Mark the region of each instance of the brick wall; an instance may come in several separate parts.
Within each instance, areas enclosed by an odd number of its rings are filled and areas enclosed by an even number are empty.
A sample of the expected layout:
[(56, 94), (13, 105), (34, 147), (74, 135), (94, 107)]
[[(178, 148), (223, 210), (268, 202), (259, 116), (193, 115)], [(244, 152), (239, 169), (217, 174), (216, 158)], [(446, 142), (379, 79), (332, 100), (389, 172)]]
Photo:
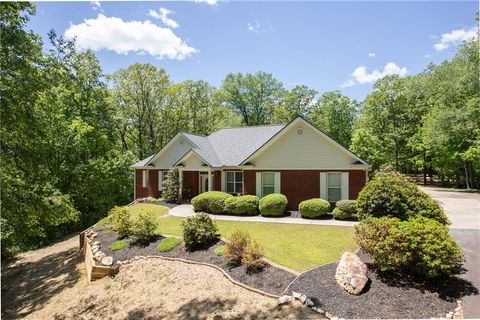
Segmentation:
[[(325, 170), (261, 170), (264, 172), (268, 171), (277, 172), (281, 172), (281, 193), (285, 195), (288, 199), (288, 209), (293, 210), (298, 210), (298, 206), (301, 201), (313, 198), (318, 198), (320, 195), (320, 172), (324, 171), (329, 172)], [(345, 172), (349, 171), (349, 199), (356, 199), (360, 191), (366, 183), (365, 171), (361, 170), (334, 170), (337, 172), (341, 171)], [(246, 194), (256, 194), (256, 170), (246, 170), (244, 173), (244, 185)]]
[[(184, 191), (183, 198), (185, 199), (189, 199), (199, 194), (199, 172), (197, 171), (183, 171), (183, 185)], [(189, 190), (184, 190), (187, 189)], [(189, 192), (184, 192), (187, 191)]]

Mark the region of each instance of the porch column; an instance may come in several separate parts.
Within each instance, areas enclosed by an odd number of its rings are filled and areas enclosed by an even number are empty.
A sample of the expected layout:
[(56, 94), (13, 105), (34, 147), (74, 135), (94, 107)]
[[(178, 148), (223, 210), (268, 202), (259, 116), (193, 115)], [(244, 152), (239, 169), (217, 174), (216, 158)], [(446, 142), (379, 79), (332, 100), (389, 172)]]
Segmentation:
[(183, 180), (183, 172), (181, 168), (179, 168), (179, 195), (179, 199), (180, 201), (184, 200), (182, 198)]
[(212, 175), (211, 168), (209, 168), (208, 173), (208, 191), (212, 191), (213, 189), (213, 184)]

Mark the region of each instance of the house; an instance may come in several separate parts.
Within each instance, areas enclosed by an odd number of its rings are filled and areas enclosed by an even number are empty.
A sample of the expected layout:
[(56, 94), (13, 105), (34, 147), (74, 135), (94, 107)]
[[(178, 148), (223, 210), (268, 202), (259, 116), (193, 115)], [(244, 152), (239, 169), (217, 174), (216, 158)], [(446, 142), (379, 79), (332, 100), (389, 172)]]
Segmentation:
[(222, 191), (234, 194), (252, 194), (261, 197), (271, 193), (281, 193), (287, 196), (290, 210), (296, 210), (300, 202), (307, 199), (320, 197), (333, 203), (341, 199), (355, 199), (367, 180), (367, 173), (370, 167), (366, 162), (338, 143), (326, 134), (301, 117), (297, 117), (286, 125), (272, 125), (228, 128), (217, 131), (208, 136), (203, 136), (180, 132), (155, 154), (131, 166), (135, 171), (135, 198), (157, 197), (161, 194), (162, 184), (169, 169), (176, 167), (180, 172), (182, 187), (182, 198), (187, 199), (209, 190)]

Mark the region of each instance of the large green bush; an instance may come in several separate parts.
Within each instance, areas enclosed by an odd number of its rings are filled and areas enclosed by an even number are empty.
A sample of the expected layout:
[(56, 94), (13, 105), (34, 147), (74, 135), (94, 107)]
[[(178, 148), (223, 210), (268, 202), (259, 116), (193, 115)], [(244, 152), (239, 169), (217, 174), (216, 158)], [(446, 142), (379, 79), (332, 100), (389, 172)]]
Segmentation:
[(117, 207), (112, 208), (109, 213), (111, 224), (113, 230), (117, 231), (117, 232), (121, 238), (129, 236), (131, 234), (132, 224), (132, 220), (129, 212), (125, 207), (121, 207), (115, 206)]
[(214, 241), (218, 238), (218, 228), (214, 221), (210, 218), (208, 214), (202, 212), (190, 217), (189, 217), (184, 221), (182, 223), (183, 233), (183, 237), (186, 247), (190, 250), (208, 245)]
[(150, 212), (142, 212), (137, 218), (133, 220), (131, 231), (131, 235), (134, 242), (147, 243), (152, 240), (155, 236), (155, 230), (157, 226), (157, 221), (154, 213)]
[(423, 217), (419, 217), (404, 221), (394, 218), (384, 217), (380, 218), (368, 218), (360, 222), (355, 228), (355, 234), (356, 240), (363, 252), (369, 255), (382, 270), (405, 271), (431, 278), (443, 275), (449, 275), (458, 271), (464, 260), (462, 251), (453, 238), (448, 232), (448, 228), (435, 220)]
[(259, 199), (257, 196), (251, 195), (246, 195), (242, 196), (238, 196), (227, 198), (225, 201), (225, 214), (242, 215), (244, 216), (249, 215), (258, 215), (258, 211)]
[(368, 217), (379, 217), (386, 216), (395, 217), (404, 220), (414, 217), (421, 216), (434, 219), (443, 224), (449, 224), (448, 219), (438, 202), (434, 200), (418, 188), (415, 184), (404, 181), (402, 177), (389, 174), (383, 174), (377, 176), (366, 185), (359, 194), (356, 205), (360, 219), (364, 219)]
[(315, 218), (320, 217), (324, 215), (326, 215), (330, 208), (330, 206), (329, 202), (323, 199), (319, 198), (314, 198), (308, 200), (302, 201), (299, 205), (299, 211), (302, 217), (307, 218)]
[(191, 201), (195, 211), (202, 211), (215, 214), (220, 214), (225, 212), (225, 201), (228, 199), (233, 198), (233, 196), (227, 193), (218, 191), (210, 191), (201, 194), (193, 198)]
[(281, 194), (277, 194), (273, 193), (275, 194), (270, 194), (264, 197), (259, 200), (259, 207), (260, 213), (264, 216), (282, 216), (284, 213), (288, 204), (288, 201), (285, 195)]

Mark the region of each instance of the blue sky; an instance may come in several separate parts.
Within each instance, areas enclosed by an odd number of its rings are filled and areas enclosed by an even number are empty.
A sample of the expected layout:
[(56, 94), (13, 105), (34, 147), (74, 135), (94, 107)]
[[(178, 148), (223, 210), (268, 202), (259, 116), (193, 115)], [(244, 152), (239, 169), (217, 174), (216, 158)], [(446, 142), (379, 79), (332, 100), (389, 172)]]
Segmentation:
[(405, 75), (421, 72), (430, 62), (438, 63), (453, 56), (458, 44), (474, 34), (475, 16), (478, 9), (477, 2), (261, 2), (197, 0), (197, 2), (81, 2), (37, 2), (37, 15), (30, 20), (29, 27), (46, 38), (46, 33), (52, 29), (69, 37), (77, 36), (79, 47), (94, 49), (105, 73), (110, 73), (136, 62), (153, 64), (166, 69), (173, 81), (203, 79), (218, 87), (227, 73), (265, 71), (271, 73), (288, 88), (298, 84), (304, 84), (320, 92), (340, 89), (345, 95), (361, 100), (371, 91), (373, 80), (390, 73)]

